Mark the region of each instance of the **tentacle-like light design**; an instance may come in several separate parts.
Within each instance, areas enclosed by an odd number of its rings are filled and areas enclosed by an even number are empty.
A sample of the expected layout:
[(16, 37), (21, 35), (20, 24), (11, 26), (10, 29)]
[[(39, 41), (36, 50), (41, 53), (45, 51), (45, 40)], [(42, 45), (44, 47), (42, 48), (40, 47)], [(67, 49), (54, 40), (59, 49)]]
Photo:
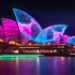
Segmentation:
[(49, 42), (54, 41), (60, 38), (60, 36), (62, 36), (65, 31), (65, 29), (68, 27), (64, 24), (58, 24), (56, 25), (50, 26), (45, 29), (41, 32), (39, 34), (36, 38), (36, 42), (37, 41), (42, 43), (43, 42)]
[(30, 40), (33, 40), (34, 41), (36, 37), (39, 33), (41, 30), (42, 32), (42, 29), (38, 22), (31, 16), (25, 12), (15, 8), (13, 8), (14, 13), (18, 24), (20, 30), (24, 36)]
[(68, 38), (66, 42), (69, 43), (73, 43), (71, 44), (75, 45), (75, 35), (73, 36), (72, 36), (69, 38)]

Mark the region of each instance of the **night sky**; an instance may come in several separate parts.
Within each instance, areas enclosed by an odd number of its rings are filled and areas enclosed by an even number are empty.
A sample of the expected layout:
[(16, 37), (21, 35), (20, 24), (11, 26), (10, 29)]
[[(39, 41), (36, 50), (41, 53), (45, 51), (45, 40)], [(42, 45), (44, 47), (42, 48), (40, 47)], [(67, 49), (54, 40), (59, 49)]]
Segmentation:
[[(62, 0), (58, 1), (60, 0), (51, 0), (53, 1), (47, 0), (26, 0), (28, 1), (24, 0), (25, 1), (21, 0), (20, 1), (18, 0), (14, 0), (16, 1), (12, 0), (12, 1), (10, 0), (2, 1), (4, 0), (0, 1), (0, 18), (2, 17), (15, 20), (15, 18), (14, 14), (12, 10), (12, 8), (17, 8), (25, 11), (36, 19), (42, 27), (43, 28), (45, 28), (51, 25), (58, 24), (65, 24), (69, 25), (69, 26), (66, 31), (65, 34), (70, 35), (70, 36), (75, 35), (75, 2)], [(1, 25), (1, 21), (0, 23)]]

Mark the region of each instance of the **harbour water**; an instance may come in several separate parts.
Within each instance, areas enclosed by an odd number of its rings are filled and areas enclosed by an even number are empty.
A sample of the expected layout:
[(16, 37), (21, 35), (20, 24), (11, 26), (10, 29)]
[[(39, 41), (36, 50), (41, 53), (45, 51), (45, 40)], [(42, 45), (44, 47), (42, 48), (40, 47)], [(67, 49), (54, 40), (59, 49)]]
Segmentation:
[(75, 57), (61, 57), (63, 56), (59, 57), (53, 56), (54, 57), (49, 56), (47, 57), (44, 56), (40, 57), (35, 57), (29, 58), (31, 57), (20, 58), (16, 57), (18, 58), (0, 58), (0, 75), (75, 75)]

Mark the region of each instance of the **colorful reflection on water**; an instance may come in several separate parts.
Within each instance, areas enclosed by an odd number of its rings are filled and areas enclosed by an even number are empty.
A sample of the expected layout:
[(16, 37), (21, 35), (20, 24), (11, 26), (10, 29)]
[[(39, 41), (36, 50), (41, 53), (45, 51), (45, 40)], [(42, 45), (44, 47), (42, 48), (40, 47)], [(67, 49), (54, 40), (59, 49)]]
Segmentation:
[(29, 58), (31, 57), (20, 58), (16, 57), (18, 58), (0, 58), (0, 75), (75, 75), (75, 57), (52, 57), (48, 56), (50, 57), (35, 57)]

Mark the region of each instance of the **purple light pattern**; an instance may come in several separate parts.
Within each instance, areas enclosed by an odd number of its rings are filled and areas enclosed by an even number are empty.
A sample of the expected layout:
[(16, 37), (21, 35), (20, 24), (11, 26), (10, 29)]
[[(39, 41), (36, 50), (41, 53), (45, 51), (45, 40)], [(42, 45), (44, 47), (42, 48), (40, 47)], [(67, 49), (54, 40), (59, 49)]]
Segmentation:
[[(19, 31), (16, 21), (10, 19), (6, 19), (6, 18), (1, 18), (4, 30), (4, 28), (5, 38), (6, 39), (5, 42), (8, 42), (8, 41), (16, 41), (16, 42), (19, 42), (20, 41), (20, 38), (19, 37), (21, 37), (21, 40), (22, 42), (19, 43), (22, 43), (24, 45), (24, 43), (27, 43), (28, 39), (25, 38)], [(24, 41), (24, 39), (27, 40), (26, 42)], [(24, 41), (24, 42), (23, 42)]]
[(2, 25), (0, 25), (0, 39), (3, 39), (4, 41), (4, 34)]
[[(15, 35), (18, 31), (17, 25), (15, 21), (11, 20), (12, 19), (1, 18), (4, 30), (5, 36), (5, 41), (6, 43), (11, 40), (11, 36), (12, 38), (14, 34)], [(12, 40), (16, 40), (18, 43), (19, 39), (15, 37), (16, 38)], [(17, 37), (18, 37), (18, 36), (17, 35)]]

